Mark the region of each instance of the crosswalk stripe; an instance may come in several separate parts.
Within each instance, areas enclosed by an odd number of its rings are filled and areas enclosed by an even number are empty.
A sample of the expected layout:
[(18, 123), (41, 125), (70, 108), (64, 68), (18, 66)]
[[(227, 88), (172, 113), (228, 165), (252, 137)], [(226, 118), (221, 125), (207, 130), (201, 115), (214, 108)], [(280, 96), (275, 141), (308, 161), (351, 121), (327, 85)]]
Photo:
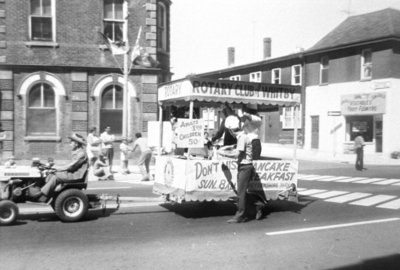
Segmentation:
[(314, 180), (315, 177), (321, 177), (321, 175), (298, 175), (298, 179), (303, 180)]
[(378, 195), (370, 197), (367, 198), (352, 202), (350, 204), (354, 205), (367, 206), (375, 205), (382, 202), (387, 201), (391, 199), (396, 198), (396, 196), (386, 195)]
[(336, 181), (337, 182), (353, 182), (365, 179), (368, 179), (364, 177), (352, 177), (354, 178), (349, 178)]
[(303, 195), (312, 195), (318, 193), (326, 192), (326, 190), (316, 189), (308, 189), (310, 190), (301, 191), (300, 194)]
[(386, 180), (386, 178), (369, 178), (369, 179), (357, 181), (357, 183), (371, 183), (379, 181)]
[(384, 185), (388, 185), (396, 183), (400, 183), (400, 179), (390, 179), (382, 181), (374, 182), (371, 184)]
[(327, 191), (329, 192), (319, 193), (312, 196), (314, 197), (318, 197), (316, 198), (324, 199), (333, 197), (341, 195), (348, 193), (350, 192), (342, 191)]
[(325, 179), (335, 177), (333, 176), (321, 176), (317, 177), (311, 179), (313, 180), (320, 181), (323, 181)]
[(398, 200), (395, 200), (382, 204), (375, 206), (379, 208), (396, 209), (400, 209), (400, 199), (396, 199)]
[(368, 193), (364, 193), (354, 192), (356, 193), (352, 193), (340, 196), (334, 198), (328, 199), (325, 201), (339, 203), (343, 203), (355, 200), (366, 197), (371, 195), (373, 195)]
[(326, 182), (331, 181), (335, 181), (343, 179), (347, 179), (351, 177), (338, 176), (334, 176), (332, 177), (319, 180), (322, 181)]

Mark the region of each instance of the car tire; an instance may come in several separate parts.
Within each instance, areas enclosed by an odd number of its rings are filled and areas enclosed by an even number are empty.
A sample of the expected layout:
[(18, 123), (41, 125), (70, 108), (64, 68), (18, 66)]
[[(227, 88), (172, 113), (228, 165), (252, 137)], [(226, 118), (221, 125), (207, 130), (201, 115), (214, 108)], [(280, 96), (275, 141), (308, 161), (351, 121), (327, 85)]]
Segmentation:
[(17, 220), (19, 212), (18, 206), (13, 202), (9, 200), (2, 200), (4, 201), (0, 201), (0, 225), (10, 225), (12, 224)]
[(77, 189), (67, 189), (60, 193), (55, 200), (54, 207), (55, 213), (62, 221), (67, 222), (73, 222), (78, 221), (83, 218), (86, 214), (88, 210), (88, 199), (86, 195), (81, 191)]

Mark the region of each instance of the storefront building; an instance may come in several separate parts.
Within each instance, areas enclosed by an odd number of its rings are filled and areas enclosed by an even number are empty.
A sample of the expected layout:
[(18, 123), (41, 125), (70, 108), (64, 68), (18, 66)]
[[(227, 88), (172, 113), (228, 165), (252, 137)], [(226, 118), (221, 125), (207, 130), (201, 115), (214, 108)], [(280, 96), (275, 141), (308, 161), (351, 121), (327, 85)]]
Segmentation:
[(301, 132), (297, 143), (305, 150), (325, 153), (334, 155), (352, 153), (353, 143), (356, 134), (361, 134), (366, 142), (365, 153), (388, 156), (394, 151), (400, 151), (400, 134), (397, 130), (400, 126), (399, 110), (400, 82), (400, 11), (389, 8), (380, 11), (349, 17), (309, 49), (285, 56), (266, 59), (262, 61), (205, 73), (197, 75), (212, 78), (270, 83), (300, 85), (302, 90), (301, 94), (302, 100), (296, 115), (291, 107), (261, 113), (263, 117), (263, 134), (262, 141), (268, 143), (293, 143), (292, 130), (295, 122)]
[[(311, 48), (305, 52), (305, 71), (307, 75), (305, 85), (305, 149), (334, 154), (341, 154), (352, 153), (354, 138), (360, 133), (366, 142), (365, 153), (382, 155), (388, 157), (392, 152), (400, 150), (400, 134), (396, 131), (400, 126), (399, 109), (398, 103), (400, 96), (400, 36), (399, 27), (400, 11), (392, 9), (386, 9), (381, 11), (350, 17), (332, 31)], [(361, 31), (369, 28), (369, 32)], [(357, 34), (351, 36), (349, 32)]]
[[(18, 159), (29, 159), (33, 157), (63, 159), (70, 158), (65, 154), (70, 152), (68, 136), (75, 132), (86, 137), (89, 130), (95, 126), (100, 133), (106, 126), (110, 126), (119, 141), (123, 133), (123, 104), (126, 97), (128, 106), (127, 134), (130, 138), (137, 132), (147, 133), (147, 121), (156, 120), (158, 115), (157, 100), (157, 84), (170, 80), (169, 59), (169, 0), (108, 0), (82, 1), (78, 0), (62, 1), (50, 0), (44, 1), (2, 0), (0, 4), (0, 121), (2, 129), (6, 131), (6, 138), (3, 142), (3, 158), (13, 155)], [(107, 45), (107, 40), (99, 33), (103, 33), (110, 41), (132, 55), (125, 45), (127, 39), (131, 49), (136, 44), (143, 48), (139, 56), (128, 60), (129, 67), (127, 95), (123, 95), (125, 82), (123, 74), (124, 55), (117, 54)]]

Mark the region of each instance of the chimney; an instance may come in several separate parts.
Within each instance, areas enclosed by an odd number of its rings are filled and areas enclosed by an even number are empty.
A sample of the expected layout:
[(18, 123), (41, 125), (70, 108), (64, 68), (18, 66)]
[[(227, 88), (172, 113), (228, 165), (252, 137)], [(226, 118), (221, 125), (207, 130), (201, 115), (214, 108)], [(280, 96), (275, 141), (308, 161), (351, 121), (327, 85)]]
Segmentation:
[(228, 66), (231, 66), (235, 64), (235, 48), (233, 47), (228, 47)]
[(264, 59), (270, 58), (271, 56), (271, 38), (266, 37), (266, 38), (263, 39), (263, 45), (264, 55)]

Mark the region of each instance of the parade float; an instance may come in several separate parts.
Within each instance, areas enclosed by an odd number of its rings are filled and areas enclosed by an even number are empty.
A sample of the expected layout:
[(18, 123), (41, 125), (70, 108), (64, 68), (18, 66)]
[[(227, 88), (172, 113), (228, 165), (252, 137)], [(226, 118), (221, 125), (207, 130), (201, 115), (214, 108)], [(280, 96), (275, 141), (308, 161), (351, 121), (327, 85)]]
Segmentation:
[[(205, 120), (199, 117), (195, 119), (193, 114), (194, 108), (212, 108), (217, 110), (222, 105), (227, 103), (235, 109), (248, 105), (255, 107), (260, 111), (265, 111), (270, 107), (293, 106), (300, 106), (300, 90), (298, 86), (209, 79), (193, 77), (183, 79), (163, 84), (158, 87), (159, 121), (158, 135), (159, 139), (158, 150), (164, 145), (163, 134), (165, 130), (162, 119), (162, 111), (169, 106), (189, 106), (188, 118), (178, 118), (174, 132), (177, 146), (188, 150), (184, 155), (163, 154), (160, 149), (155, 159), (155, 179), (153, 189), (154, 193), (164, 195), (170, 200), (175, 202), (192, 201), (225, 201), (235, 197), (235, 190), (237, 174), (237, 160), (217, 155), (212, 157), (193, 154), (194, 150), (204, 147), (204, 138)], [(253, 162), (258, 175), (257, 180), (250, 182), (249, 189), (262, 189), (266, 196), (267, 200), (286, 199), (296, 195), (298, 168), (298, 162), (296, 158), (296, 144), (294, 144), (293, 159), (287, 160), (258, 160)], [(294, 141), (297, 141), (297, 129), (294, 128)]]

